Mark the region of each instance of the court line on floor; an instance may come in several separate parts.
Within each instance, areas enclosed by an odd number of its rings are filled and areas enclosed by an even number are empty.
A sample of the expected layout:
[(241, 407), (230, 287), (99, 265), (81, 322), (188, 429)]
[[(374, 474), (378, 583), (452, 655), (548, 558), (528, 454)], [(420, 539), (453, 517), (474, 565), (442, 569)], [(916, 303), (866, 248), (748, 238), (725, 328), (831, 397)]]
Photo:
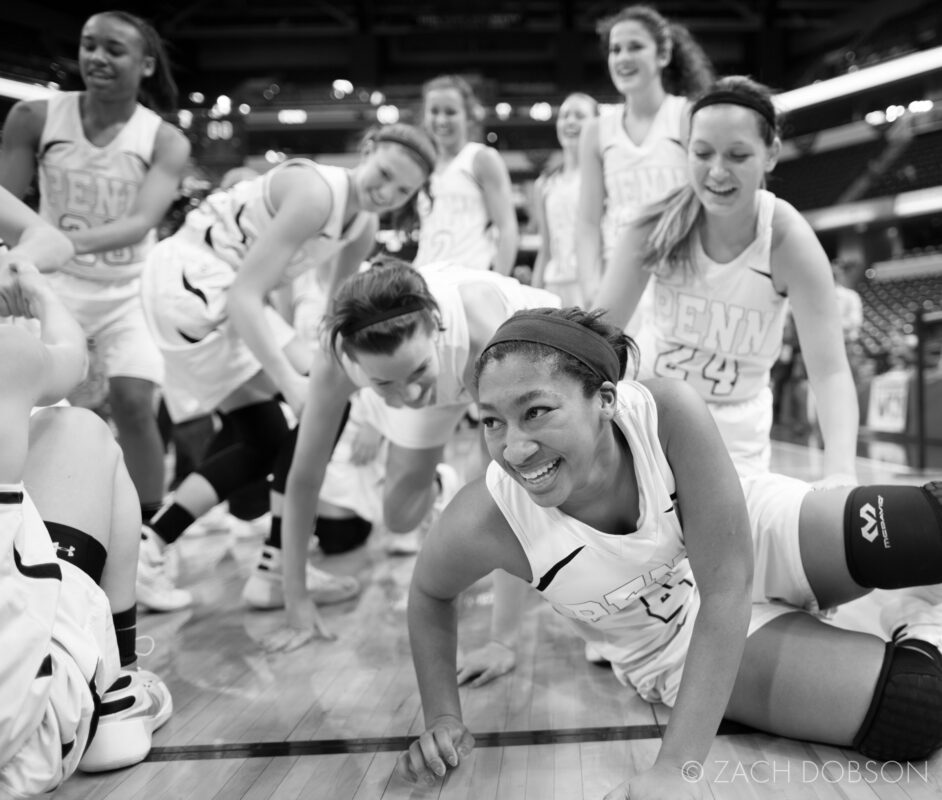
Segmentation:
[[(416, 737), (411, 736), (307, 740), (154, 747), (145, 761), (153, 762), (196, 760), (264, 758), (373, 752), (405, 751)], [(661, 738), (663, 727), (656, 724), (626, 726), (532, 730), (475, 733), (476, 748), (499, 747), (652, 739)], [(748, 727), (724, 721), (719, 730), (720, 736), (755, 732)]]

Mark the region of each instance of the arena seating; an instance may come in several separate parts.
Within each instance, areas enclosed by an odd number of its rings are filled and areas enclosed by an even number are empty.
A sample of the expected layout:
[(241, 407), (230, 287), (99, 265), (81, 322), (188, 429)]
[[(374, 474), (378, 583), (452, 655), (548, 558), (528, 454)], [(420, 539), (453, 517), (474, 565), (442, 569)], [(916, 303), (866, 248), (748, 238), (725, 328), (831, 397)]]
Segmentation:
[(896, 194), (913, 190), (942, 185), (942, 128), (916, 135), (879, 177), (875, 179), (863, 197), (872, 198)]
[(777, 165), (769, 180), (769, 189), (801, 210), (824, 208), (838, 203), (842, 194), (859, 175), (866, 170), (870, 161), (878, 156), (885, 146), (882, 140), (877, 139), (826, 151), (806, 154), (794, 159), (781, 162)]
[[(868, 275), (855, 286), (861, 296), (864, 310), (864, 320), (861, 331), (861, 344), (870, 356), (878, 358), (886, 353), (888, 344), (915, 333), (916, 316), (922, 311), (942, 310), (942, 246), (935, 248), (922, 248), (892, 262), (903, 277), (888, 280), (880, 277), (879, 270), (869, 270)], [(908, 277), (905, 268), (907, 262), (923, 265), (921, 269), (910, 271)]]

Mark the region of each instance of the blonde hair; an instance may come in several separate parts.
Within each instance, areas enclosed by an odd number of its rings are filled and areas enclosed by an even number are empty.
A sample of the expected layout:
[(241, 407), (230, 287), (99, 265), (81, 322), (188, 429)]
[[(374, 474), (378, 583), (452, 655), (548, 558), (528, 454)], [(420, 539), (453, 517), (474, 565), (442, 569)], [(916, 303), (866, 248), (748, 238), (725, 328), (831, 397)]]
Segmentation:
[[(701, 216), (702, 204), (691, 186), (686, 184), (645, 209), (637, 221), (637, 227), (652, 226), (642, 253), (642, 266), (649, 270), (672, 274), (679, 271), (687, 279), (696, 273), (696, 265), (692, 257), (692, 234)], [(734, 75), (718, 79), (694, 104), (694, 114), (700, 104), (708, 104), (711, 98), (718, 96), (714, 102), (732, 103), (752, 109), (757, 125), (757, 133), (766, 147), (771, 147), (780, 130), (780, 117), (773, 106), (770, 89), (747, 77)]]
[(680, 271), (686, 279), (695, 274), (696, 269), (692, 256), (692, 233), (701, 215), (702, 205), (691, 185), (686, 184), (676, 189), (661, 200), (648, 206), (635, 223), (637, 227), (651, 226), (641, 257), (642, 266), (650, 271), (658, 271), (663, 264), (667, 269), (660, 270), (669, 274)]

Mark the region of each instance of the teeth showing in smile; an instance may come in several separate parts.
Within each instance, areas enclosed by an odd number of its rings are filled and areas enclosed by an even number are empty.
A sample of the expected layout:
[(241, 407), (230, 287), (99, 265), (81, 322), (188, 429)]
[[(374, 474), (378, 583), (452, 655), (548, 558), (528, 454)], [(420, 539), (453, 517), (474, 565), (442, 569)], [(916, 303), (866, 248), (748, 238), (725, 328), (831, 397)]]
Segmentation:
[(536, 482), (545, 477), (557, 467), (560, 461), (558, 458), (553, 461), (536, 470), (529, 472), (517, 471), (525, 480), (532, 482)]

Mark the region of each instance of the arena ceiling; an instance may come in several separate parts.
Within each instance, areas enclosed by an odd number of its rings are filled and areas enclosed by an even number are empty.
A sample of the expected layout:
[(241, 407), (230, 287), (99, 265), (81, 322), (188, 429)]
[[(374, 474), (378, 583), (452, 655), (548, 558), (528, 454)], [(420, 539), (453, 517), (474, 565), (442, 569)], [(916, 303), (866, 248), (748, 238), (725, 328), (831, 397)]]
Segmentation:
[[(183, 91), (251, 93), (273, 83), (301, 95), (336, 78), (348, 78), (358, 85), (387, 89), (410, 87), (443, 70), (477, 74), (504, 93), (539, 96), (580, 88), (610, 91), (594, 31), (596, 20), (625, 6), (624, 2), (561, 0), (269, 0), (127, 0), (117, 6), (150, 19), (171, 46), (178, 79)], [(939, 13), (930, 0), (661, 0), (654, 4), (662, 13), (687, 25), (708, 52), (720, 73), (748, 73), (784, 90), (842, 69), (881, 34), (897, 26), (903, 38), (938, 37)], [(76, 42), (83, 19), (112, 4), (69, 0), (62, 2), (0, 2), (0, 72), (64, 78), (74, 75)], [(932, 23), (920, 22), (928, 13)]]

